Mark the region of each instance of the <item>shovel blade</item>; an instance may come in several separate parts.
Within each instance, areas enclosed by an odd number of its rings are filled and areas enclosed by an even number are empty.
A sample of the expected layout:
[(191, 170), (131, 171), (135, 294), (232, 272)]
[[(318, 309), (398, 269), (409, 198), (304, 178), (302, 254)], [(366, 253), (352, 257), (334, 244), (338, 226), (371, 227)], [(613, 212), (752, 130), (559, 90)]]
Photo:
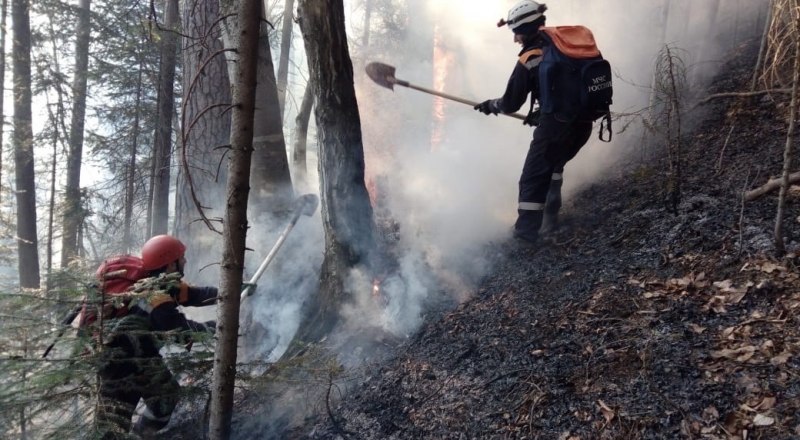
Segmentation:
[(395, 67), (393, 66), (378, 62), (371, 62), (364, 67), (367, 74), (373, 81), (379, 85), (393, 90), (393, 86), (397, 81), (395, 77)]

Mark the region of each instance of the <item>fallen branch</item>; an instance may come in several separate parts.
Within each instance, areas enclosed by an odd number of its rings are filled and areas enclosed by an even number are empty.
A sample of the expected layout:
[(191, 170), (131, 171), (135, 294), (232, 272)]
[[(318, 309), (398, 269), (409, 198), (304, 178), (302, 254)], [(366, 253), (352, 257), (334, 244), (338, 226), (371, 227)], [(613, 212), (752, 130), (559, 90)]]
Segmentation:
[(731, 92), (719, 93), (710, 95), (703, 99), (697, 102), (695, 106), (703, 105), (715, 99), (723, 98), (742, 97), (750, 97), (773, 93), (791, 93), (792, 89), (790, 88), (783, 88), (779, 89), (770, 89), (751, 92)]
[[(744, 201), (752, 201), (781, 187), (783, 178), (775, 178), (770, 180), (762, 186), (744, 193)], [(791, 185), (800, 182), (800, 172), (796, 172), (788, 175), (788, 184)]]

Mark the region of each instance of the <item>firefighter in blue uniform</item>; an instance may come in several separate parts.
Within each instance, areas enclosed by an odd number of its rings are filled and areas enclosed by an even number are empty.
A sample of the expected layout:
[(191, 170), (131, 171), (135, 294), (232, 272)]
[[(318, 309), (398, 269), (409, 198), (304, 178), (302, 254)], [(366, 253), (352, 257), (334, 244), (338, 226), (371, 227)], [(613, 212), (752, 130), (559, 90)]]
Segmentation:
[[(583, 120), (572, 115), (556, 112), (542, 113), (531, 111), (525, 121), (526, 124), (536, 126), (519, 182), (518, 217), (514, 226), (513, 235), (524, 245), (531, 245), (537, 241), (540, 231), (551, 230), (557, 227), (558, 215), (561, 205), (561, 191), (565, 164), (573, 158), (590, 137), (592, 128), (592, 119)], [(520, 109), (531, 94), (531, 110), (534, 100), (539, 100), (539, 64), (542, 60), (543, 48), (548, 43), (538, 30), (545, 25), (546, 5), (528, 0), (522, 0), (509, 10), (508, 19), (497, 25), (507, 24), (514, 33), (514, 42), (523, 46), (502, 97), (485, 101), (475, 106), (476, 110), (486, 114), (512, 113)]]
[[(106, 439), (128, 438), (132, 417), (140, 398), (145, 401), (145, 409), (132, 431), (145, 438), (151, 438), (168, 424), (171, 415), (178, 402), (180, 387), (159, 353), (164, 332), (174, 331), (185, 336), (188, 332), (215, 331), (214, 321), (201, 323), (190, 320), (179, 310), (178, 306), (205, 306), (215, 304), (217, 297), (217, 287), (192, 287), (181, 281), (179, 285), (167, 289), (165, 293), (157, 293), (131, 304), (130, 310), (124, 318), (118, 318), (107, 323), (111, 330), (110, 340), (106, 342), (99, 372), (99, 399), (96, 416), (101, 438)], [(162, 274), (179, 273), (182, 277), (185, 263), (185, 245), (177, 238), (167, 235), (160, 235), (147, 240), (142, 249), (142, 264), (150, 277), (157, 277)], [(183, 342), (190, 343), (185, 337)]]

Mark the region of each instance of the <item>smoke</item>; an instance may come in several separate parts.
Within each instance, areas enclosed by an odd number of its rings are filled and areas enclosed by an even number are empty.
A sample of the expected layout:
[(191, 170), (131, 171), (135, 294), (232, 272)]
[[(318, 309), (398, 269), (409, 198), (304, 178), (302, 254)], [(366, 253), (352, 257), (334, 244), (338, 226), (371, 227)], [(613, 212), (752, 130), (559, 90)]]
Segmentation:
[[(397, 236), (389, 240), (397, 250), (398, 269), (382, 279), (356, 271), (348, 276), (348, 286), (357, 300), (342, 312), (347, 320), (359, 323), (349, 328), (371, 325), (397, 335), (408, 335), (420, 325), (430, 299), (444, 292), (455, 303), (469, 298), (480, 279), (490, 272), (495, 257), (490, 244), (506, 240), (516, 215), (517, 183), (533, 130), (513, 118), (481, 115), (468, 106), (401, 87), (392, 92), (376, 85), (363, 74), (366, 61), (380, 61), (397, 67), (396, 77), (427, 88), (437, 79), (445, 92), (478, 102), (501, 96), (519, 51), (508, 28), (494, 25), (514, 2), (440, 0), (433, 2), (408, 1), (418, 7), (408, 15), (408, 29), (397, 42), (387, 29), (372, 28), (370, 48), (352, 49), (366, 157), (367, 178), (379, 223), (389, 221), (397, 227)], [(648, 105), (653, 61), (664, 43), (685, 49), (693, 78), (700, 82), (715, 72), (727, 50), (758, 33), (762, 17), (756, 4), (734, 6), (729, 2), (675, 0), (667, 2), (632, 2), (611, 0), (602, 4), (573, 1), (550, 2), (547, 25), (583, 24), (592, 29), (599, 46), (616, 71), (613, 111), (619, 114), (635, 113)], [(300, 220), (274, 263), (259, 283), (258, 293), (245, 304), (252, 313), (252, 324), (261, 330), (261, 349), (249, 349), (250, 356), (276, 358), (296, 331), (303, 302), (316, 288), (324, 241), (318, 215)], [(565, 168), (566, 197), (588, 183), (599, 182), (613, 165), (635, 153), (642, 138), (636, 128), (617, 134), (611, 144), (600, 143), (595, 136)], [(271, 218), (254, 219), (248, 238), (247, 272), (252, 274), (285, 225)], [(362, 11), (351, 1), (349, 23), (363, 23)], [(447, 60), (444, 73), (433, 55)], [(315, 180), (312, 157), (309, 181)], [(372, 20), (385, 25), (387, 17)]]
[[(409, 10), (390, 14), (376, 7), (368, 47), (351, 44), (366, 160), (367, 179), (383, 241), (392, 244), (398, 265), (388, 274), (371, 274), (356, 268), (346, 276), (346, 285), (355, 300), (342, 309), (344, 337), (382, 332), (402, 339), (417, 330), (431, 309), (468, 300), (499, 258), (495, 244), (506, 241), (516, 216), (517, 184), (533, 130), (506, 116), (486, 116), (463, 104), (441, 99), (399, 86), (393, 92), (375, 85), (364, 73), (364, 64), (377, 60), (397, 67), (396, 77), (424, 87), (441, 84), (444, 92), (477, 102), (501, 96), (520, 50), (508, 28), (494, 25), (515, 1), (489, 2), (481, 0), (408, 0)], [(712, 0), (630, 1), (581, 2), (575, 1), (549, 1), (548, 26), (582, 24), (591, 28), (600, 48), (615, 70), (613, 111), (619, 115), (636, 113), (648, 107), (653, 65), (658, 51), (665, 43), (684, 50), (691, 79), (698, 85), (712, 76), (732, 49), (758, 33), (763, 22), (763, 6), (748, 2), (716, 2)], [(258, 292), (243, 305), (253, 314), (243, 345), (246, 359), (274, 360), (281, 355), (297, 329), (304, 301), (316, 291), (325, 246), (319, 215), (301, 218), (271, 267), (260, 281)], [(635, 124), (606, 144), (593, 138), (565, 168), (565, 198), (587, 184), (600, 183), (610, 170), (636, 156), (643, 137)], [(252, 274), (285, 225), (273, 219), (257, 219), (249, 233), (247, 271)], [(348, 3), (350, 39), (359, 42), (364, 8), (354, 0)], [(310, 155), (308, 181), (316, 182), (314, 154)], [(392, 18), (409, 27), (403, 32), (392, 34)], [(448, 59), (444, 73), (433, 55)], [(342, 359), (352, 346), (342, 343)], [(298, 58), (303, 44), (295, 44)], [(616, 121), (617, 129), (626, 121)], [(529, 111), (526, 103), (520, 113)]]
[[(368, 179), (381, 183), (374, 188), (376, 203), (384, 206), (399, 228), (400, 267), (396, 276), (401, 280), (383, 288), (390, 301), (375, 323), (386, 330), (406, 335), (419, 325), (426, 301), (443, 289), (457, 302), (468, 298), (481, 278), (491, 270), (493, 259), (491, 243), (507, 239), (516, 214), (517, 183), (533, 130), (512, 117), (482, 115), (465, 104), (448, 101), (434, 105), (439, 98), (396, 85), (393, 93), (367, 79), (356, 61), (356, 86), (362, 118)], [(619, 115), (639, 113), (648, 107), (655, 57), (664, 44), (681, 49), (695, 86), (701, 85), (721, 66), (727, 51), (736, 50), (741, 41), (758, 35), (763, 21), (763, 5), (697, 0), (642, 2), (612, 0), (604, 2), (554, 1), (549, 4), (547, 26), (582, 24), (592, 29), (599, 47), (616, 72), (613, 111)], [(372, 29), (371, 48), (360, 54), (367, 61), (379, 61), (397, 67), (396, 77), (426, 88), (441, 82), (444, 92), (477, 102), (502, 95), (520, 49), (508, 27), (495, 27), (515, 1), (496, 2), (453, 0), (408, 3), (419, 8), (410, 15), (406, 41), (396, 46), (384, 40), (386, 50), (381, 53), (378, 32)], [(641, 131), (635, 123), (624, 132), (617, 133), (610, 144), (600, 142), (595, 135), (564, 171), (566, 199), (587, 184), (599, 183), (616, 164), (629, 162), (642, 147), (659, 148), (642, 145)], [(363, 320), (360, 307), (371, 307), (369, 279), (353, 276), (352, 288), (364, 297), (346, 313)], [(443, 79), (437, 62), (448, 65)], [(617, 129), (633, 117), (616, 121)], [(526, 114), (529, 103), (519, 111)], [(359, 16), (350, 21), (361, 23)]]

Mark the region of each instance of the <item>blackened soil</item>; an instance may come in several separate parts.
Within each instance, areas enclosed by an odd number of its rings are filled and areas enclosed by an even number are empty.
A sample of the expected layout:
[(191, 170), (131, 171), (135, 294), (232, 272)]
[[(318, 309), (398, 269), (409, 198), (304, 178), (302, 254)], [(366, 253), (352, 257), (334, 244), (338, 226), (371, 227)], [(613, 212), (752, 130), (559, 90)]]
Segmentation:
[[(308, 438), (396, 439), (529, 438), (556, 439), (754, 438), (773, 439), (800, 438), (800, 278), (797, 269), (798, 198), (793, 190), (788, 197), (785, 234), (790, 256), (775, 260), (773, 240), (777, 193), (743, 205), (741, 193), (780, 173), (787, 128), (788, 96), (714, 99), (692, 118), (700, 121), (683, 140), (683, 184), (678, 212), (671, 212), (665, 201), (667, 159), (656, 141), (645, 142), (630, 156), (658, 158), (627, 162), (613, 178), (583, 190), (564, 211), (568, 224), (535, 250), (515, 249), (508, 243), (504, 259), (473, 299), (426, 326), (401, 348), (394, 360), (374, 370), (350, 393), (295, 435)], [(754, 59), (743, 55), (726, 67), (707, 94), (748, 90)]]

